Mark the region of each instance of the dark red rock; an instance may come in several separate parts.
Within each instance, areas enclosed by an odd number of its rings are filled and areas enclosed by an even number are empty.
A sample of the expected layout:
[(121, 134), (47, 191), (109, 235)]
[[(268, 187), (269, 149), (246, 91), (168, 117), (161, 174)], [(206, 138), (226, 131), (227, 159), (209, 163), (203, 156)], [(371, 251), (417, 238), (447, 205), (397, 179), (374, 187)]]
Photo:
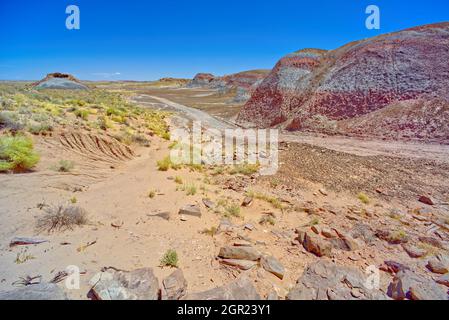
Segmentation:
[(429, 205), (434, 205), (434, 203), (432, 199), (426, 196), (420, 196), (419, 201), (419, 202)]

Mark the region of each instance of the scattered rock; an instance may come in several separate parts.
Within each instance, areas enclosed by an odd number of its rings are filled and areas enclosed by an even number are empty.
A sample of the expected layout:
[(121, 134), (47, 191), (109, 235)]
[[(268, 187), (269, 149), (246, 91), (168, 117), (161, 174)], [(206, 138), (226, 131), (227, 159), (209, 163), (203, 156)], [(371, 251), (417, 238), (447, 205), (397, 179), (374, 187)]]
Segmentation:
[(248, 270), (252, 268), (258, 264), (256, 261), (245, 260), (237, 259), (222, 259), (221, 258), (220, 263), (231, 266), (236, 267), (242, 270)]
[(419, 258), (425, 256), (427, 253), (428, 252), (424, 249), (419, 248), (411, 244), (405, 243), (406, 244), (402, 244), (402, 246), (404, 250), (410, 257), (415, 258)]
[(348, 234), (339, 231), (335, 229), (334, 229), (338, 236), (338, 238), (336, 238), (330, 239), (330, 241), (334, 247), (334, 248), (346, 251), (353, 251), (359, 249), (360, 245), (357, 241)]
[(217, 229), (217, 233), (228, 232), (228, 231), (232, 231), (234, 227), (230, 220), (226, 219), (222, 219)]
[(192, 216), (201, 217), (201, 211), (198, 205), (187, 205), (185, 206), (179, 210), (179, 214), (182, 215), (188, 215)]
[(253, 202), (253, 198), (251, 197), (245, 197), (242, 203), (243, 208), (244, 207), (248, 207), (251, 206)]
[(243, 228), (248, 230), (251, 231), (255, 229), (253, 228), (255, 228), (253, 224), (249, 223), (248, 223), (244, 225)]
[(408, 237), (405, 233), (398, 231), (381, 230), (377, 230), (376, 232), (376, 236), (380, 239), (386, 241), (391, 244), (400, 244), (408, 242)]
[(266, 300), (272, 301), (279, 300), (279, 297), (276, 291), (274, 290), (273, 290), (267, 295), (267, 299)]
[(186, 295), (187, 291), (187, 282), (185, 278), (181, 269), (176, 269), (174, 272), (162, 281), (161, 300), (179, 300)]
[(252, 245), (250, 241), (242, 240), (236, 240), (238, 241), (234, 241), (233, 246), (242, 247), (251, 247)]
[(187, 300), (260, 300), (260, 297), (255, 288), (251, 280), (247, 276), (243, 275), (237, 279), (229, 284), (219, 287), (202, 292), (189, 294), (184, 298)]
[(319, 191), (322, 195), (327, 196), (328, 195), (327, 191), (323, 188), (320, 188)]
[(391, 274), (395, 274), (403, 270), (410, 270), (410, 268), (405, 265), (398, 262), (392, 261), (385, 261), (383, 265), (380, 268), (380, 270), (384, 271)]
[(67, 300), (66, 296), (62, 289), (55, 284), (47, 283), (41, 283), (39, 284), (31, 285), (9, 291), (0, 292), (0, 300)]
[(44, 243), (49, 241), (44, 239), (40, 239), (21, 237), (14, 237), (10, 242), (10, 246), (27, 245), (34, 245)]
[(211, 209), (215, 208), (215, 203), (213, 202), (209, 199), (203, 198), (205, 199), (202, 199), (203, 204), (208, 208)]
[(171, 216), (170, 212), (161, 212), (156, 214), (153, 216), (161, 218), (168, 221), (169, 219), (170, 221), (170, 216)]
[(431, 272), (440, 274), (444, 274), (449, 272), (449, 257), (446, 255), (440, 253), (433, 257), (428, 261), (427, 267)]
[(273, 274), (282, 280), (284, 276), (285, 272), (285, 270), (283, 266), (275, 257), (271, 256), (263, 256), (260, 262), (262, 267), (267, 271)]
[(328, 228), (322, 228), (321, 231), (321, 233), (324, 237), (329, 239), (337, 237), (336, 236), (336, 235), (334, 231)]
[(420, 196), (419, 200), (418, 201), (425, 204), (433, 206), (434, 204), (433, 200), (430, 198), (426, 196)]
[(122, 220), (113, 220), (115, 221), (111, 222), (111, 226), (118, 229), (122, 227), (124, 225), (124, 221)]
[(444, 247), (442, 243), (437, 239), (433, 237), (427, 236), (421, 236), (417, 239), (419, 239), (419, 241), (433, 246), (437, 248), (444, 249)]
[(228, 246), (226, 247), (222, 247), (219, 252), (219, 257), (226, 259), (239, 259), (244, 260), (257, 261), (260, 259), (261, 255), (259, 251), (252, 247), (236, 247)]
[(92, 286), (91, 293), (93, 294), (93, 298), (100, 300), (158, 300), (159, 296), (159, 287), (158, 280), (153, 273), (151, 268), (141, 268), (129, 272), (125, 271), (118, 271), (110, 269), (104, 272), (98, 273), (91, 281)]
[(298, 280), (296, 285), (290, 292), (286, 298), (290, 300), (380, 300), (387, 299), (384, 293), (376, 289), (369, 290), (365, 285), (366, 277), (362, 272), (355, 268), (340, 266), (321, 258), (320, 260), (309, 265), (306, 269), (303, 274)]
[(447, 294), (443, 287), (409, 270), (404, 270), (399, 272), (398, 272), (388, 287), (388, 295), (392, 298), (396, 300), (410, 299), (411, 300), (447, 300)]

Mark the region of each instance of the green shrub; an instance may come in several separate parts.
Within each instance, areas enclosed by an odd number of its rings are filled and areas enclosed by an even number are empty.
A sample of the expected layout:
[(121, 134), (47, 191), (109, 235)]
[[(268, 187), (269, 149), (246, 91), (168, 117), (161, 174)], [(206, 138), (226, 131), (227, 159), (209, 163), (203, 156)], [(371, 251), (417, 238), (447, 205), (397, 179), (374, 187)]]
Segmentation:
[(226, 214), (226, 216), (229, 216), (240, 217), (240, 206), (237, 204), (232, 204), (225, 206)]
[(20, 135), (16, 136), (0, 136), (0, 172), (12, 171), (17, 172), (23, 172), (28, 170), (35, 166), (38, 162), (40, 158), (38, 154), (32, 149), (34, 149), (32, 140), (28, 137)]
[(161, 260), (160, 262), (162, 266), (178, 267), (178, 256), (176, 251), (171, 249), (169, 249), (164, 255)]
[(157, 166), (159, 171), (168, 171), (170, 168), (171, 164), (171, 160), (169, 156), (166, 156), (165, 158), (159, 161), (157, 161)]
[(242, 165), (237, 165), (232, 168), (230, 172), (230, 174), (235, 175), (233, 174), (251, 175), (259, 171), (259, 164), (240, 164)]

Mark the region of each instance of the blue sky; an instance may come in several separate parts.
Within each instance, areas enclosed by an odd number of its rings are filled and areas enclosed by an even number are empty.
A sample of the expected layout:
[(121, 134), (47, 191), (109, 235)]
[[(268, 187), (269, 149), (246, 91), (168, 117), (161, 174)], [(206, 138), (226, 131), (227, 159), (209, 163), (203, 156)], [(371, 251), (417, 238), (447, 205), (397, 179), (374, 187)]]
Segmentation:
[[(332, 49), (351, 41), (418, 25), (445, 21), (449, 21), (449, 0), (408, 1), (402, 0), (318, 0), (312, 1), (288, 0), (194, 0), (186, 1), (162, 0), (156, 1), (66, 0), (23, 0), (19, 1), (0, 0), (0, 79), (40, 79), (47, 73), (56, 71), (71, 73), (82, 79), (100, 80), (109, 79), (151, 80), (166, 76), (179, 77), (191, 77), (198, 72), (210, 72), (218, 75), (259, 68), (272, 68), (279, 58), (290, 52), (309, 47)], [(378, 5), (381, 10), (381, 30), (367, 30), (365, 26), (365, 8), (370, 4)], [(65, 10), (69, 4), (79, 5), (81, 13), (81, 30), (67, 30), (65, 26), (66, 15)]]

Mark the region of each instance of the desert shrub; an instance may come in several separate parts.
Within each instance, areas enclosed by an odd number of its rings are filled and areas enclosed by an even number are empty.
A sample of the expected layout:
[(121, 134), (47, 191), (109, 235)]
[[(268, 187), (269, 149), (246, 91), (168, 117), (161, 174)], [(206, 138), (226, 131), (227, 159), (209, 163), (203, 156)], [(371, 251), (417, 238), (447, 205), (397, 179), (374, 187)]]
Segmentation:
[(153, 198), (156, 196), (156, 190), (152, 189), (154, 190), (150, 190), (148, 193), (148, 197), (152, 199)]
[(33, 142), (30, 138), (22, 135), (12, 136), (7, 135), (5, 136), (0, 136), (0, 172), (10, 171), (19, 172), (23, 172), (28, 170), (35, 166), (38, 162), (40, 158), (38, 154), (34, 150)]
[(53, 131), (53, 127), (51, 124), (47, 123), (38, 123), (40, 124), (35, 124), (28, 126), (28, 131), (33, 134), (36, 135)]
[(24, 124), (23, 123), (19, 118), (16, 113), (9, 111), (2, 111), (4, 112), (0, 112), (0, 128), (7, 128), (11, 130), (12, 131), (19, 131), (23, 129), (24, 128)]
[(181, 177), (180, 176), (176, 176), (174, 180), (176, 184), (183, 184), (183, 181)]
[(175, 170), (178, 170), (180, 167), (180, 165), (176, 165), (176, 164), (172, 162), (170, 156), (166, 156), (165, 158), (159, 161), (157, 161), (157, 166), (159, 171), (167, 171), (171, 168)]
[(76, 206), (64, 206), (60, 205), (58, 206), (50, 207), (45, 209), (45, 214), (38, 219), (37, 226), (38, 231), (46, 231), (48, 232), (64, 230), (73, 230), (74, 227), (84, 225), (88, 223), (87, 212), (83, 208)]
[(226, 213), (224, 214), (227, 216), (240, 217), (240, 206), (237, 204), (229, 204), (231, 205), (226, 205), (225, 208)]
[(172, 249), (168, 249), (162, 258), (160, 262), (162, 266), (178, 267), (178, 256), (176, 251)]
[(58, 163), (53, 166), (52, 167), (53, 170), (60, 172), (70, 172), (74, 167), (74, 163), (73, 161), (65, 160), (60, 160)]
[(88, 120), (89, 115), (89, 111), (84, 109), (78, 109), (74, 111), (75, 116), (84, 120)]
[(208, 228), (210, 229), (206, 228), (200, 232), (203, 234), (208, 235), (213, 237), (213, 236), (217, 234), (217, 227), (213, 226), (214, 227)]
[(105, 130), (105, 131), (110, 128), (112, 128), (112, 124), (108, 117), (104, 116), (102, 116), (97, 119), (97, 123), (100, 129)]
[(193, 196), (194, 195), (197, 193), (197, 186), (195, 184), (191, 183), (192, 184), (188, 184), (184, 185), (184, 189), (186, 192), (186, 193), (188, 196), (191, 195)]

